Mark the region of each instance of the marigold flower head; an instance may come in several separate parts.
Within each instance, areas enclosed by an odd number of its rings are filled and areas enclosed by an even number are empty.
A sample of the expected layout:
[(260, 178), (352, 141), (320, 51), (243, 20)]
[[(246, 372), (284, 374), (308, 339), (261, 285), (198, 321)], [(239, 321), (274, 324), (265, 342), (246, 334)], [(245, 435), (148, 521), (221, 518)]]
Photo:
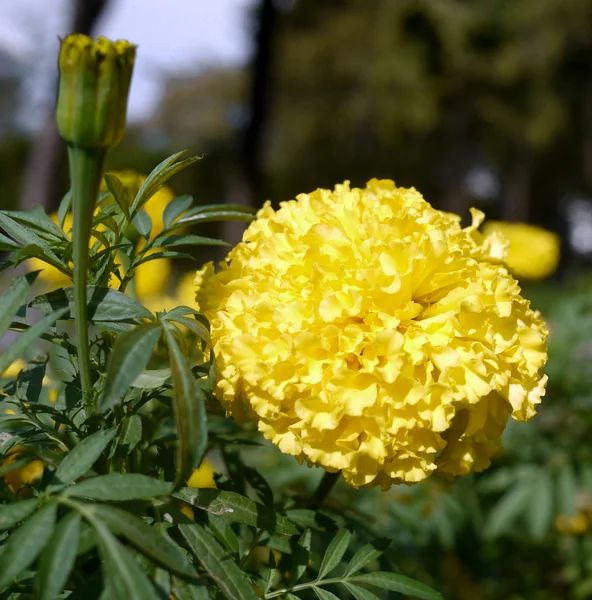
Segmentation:
[(395, 482), (417, 483), (436, 471), (453, 476), (485, 469), (498, 448), (509, 415), (520, 421), (531, 418), (544, 392), (547, 377), (540, 373), (546, 360), (546, 329), (538, 313), (532, 311), (503, 263), (504, 243), (500, 236), (484, 237), (478, 230), (484, 214), (473, 209), (473, 225), (461, 229), (460, 217), (433, 209), (415, 189), (398, 188), (391, 180), (371, 180), (364, 189), (351, 189), (347, 182), (330, 190), (321, 189), (281, 204), (277, 213), (266, 203), (216, 274), (211, 262), (196, 275), (197, 303), (210, 321), (220, 373), (217, 393), (230, 414), (239, 419), (255, 417), (260, 431), (284, 452), (333, 472), (341, 471), (349, 484), (389, 487)]
[(506, 258), (508, 269), (519, 279), (537, 280), (546, 278), (553, 274), (557, 268), (560, 257), (560, 239), (556, 234), (537, 226), (521, 223), (490, 221), (484, 224), (483, 231), (485, 235), (500, 234), (506, 238), (509, 246)]

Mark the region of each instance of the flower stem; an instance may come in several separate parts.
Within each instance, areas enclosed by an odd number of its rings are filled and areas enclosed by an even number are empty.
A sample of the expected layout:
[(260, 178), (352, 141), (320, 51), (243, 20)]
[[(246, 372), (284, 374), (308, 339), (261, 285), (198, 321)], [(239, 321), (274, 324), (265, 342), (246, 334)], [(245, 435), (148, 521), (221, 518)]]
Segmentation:
[(69, 145), (68, 150), (72, 192), (73, 226), (74, 295), (75, 307), (75, 325), (77, 337), (80, 377), (83, 396), (90, 403), (92, 398), (92, 386), (88, 330), (87, 295), (89, 252), (89, 243), (92, 225), (92, 219), (103, 172), (106, 150), (101, 148), (95, 150)]
[(333, 473), (326, 471), (313, 497), (312, 502), (314, 508), (320, 507), (331, 491), (338, 480), (340, 475), (340, 471)]

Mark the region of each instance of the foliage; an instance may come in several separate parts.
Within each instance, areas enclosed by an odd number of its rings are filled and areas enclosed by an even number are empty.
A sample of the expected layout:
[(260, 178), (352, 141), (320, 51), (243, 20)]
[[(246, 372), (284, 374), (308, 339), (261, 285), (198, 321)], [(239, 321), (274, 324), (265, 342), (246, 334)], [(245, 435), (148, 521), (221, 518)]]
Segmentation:
[[(146, 179), (133, 199), (126, 199), (126, 187), (111, 173), (92, 220), (94, 241), (89, 250), (88, 318), (91, 337), (91, 397), (84, 397), (80, 388), (77, 346), (70, 335), (75, 303), (71, 286), (35, 295), (37, 272), (16, 276), (0, 298), (0, 334), (19, 332), (0, 358), (0, 486), (0, 588), (3, 598), (177, 598), (322, 598), (348, 597), (365, 599), (392, 592), (429, 600), (442, 597), (428, 586), (395, 572), (395, 555), (352, 515), (325, 514), (310, 497), (292, 497), (286, 489), (271, 487), (259, 471), (244, 462), (244, 452), (263, 443), (251, 425), (239, 426), (227, 420), (211, 392), (217, 372), (206, 319), (191, 307), (181, 306), (154, 314), (126, 292), (139, 266), (164, 258), (183, 258), (192, 248), (221, 243), (185, 232), (191, 223), (232, 219), (251, 220), (252, 212), (242, 207), (208, 205), (193, 208), (186, 197), (172, 198), (164, 211), (163, 230), (151, 237), (152, 222), (142, 207), (174, 173), (195, 162), (196, 158), (181, 160), (181, 152), (162, 162)], [(10, 279), (12, 268), (34, 256), (71, 277), (72, 241), (63, 228), (68, 216), (70, 195), (60, 204), (58, 225), (39, 208), (28, 211), (0, 211), (1, 248), (9, 253), (1, 268)], [(214, 489), (188, 488), (186, 482), (208, 454), (220, 463)], [(7, 369), (23, 356), (27, 361), (11, 375)]]

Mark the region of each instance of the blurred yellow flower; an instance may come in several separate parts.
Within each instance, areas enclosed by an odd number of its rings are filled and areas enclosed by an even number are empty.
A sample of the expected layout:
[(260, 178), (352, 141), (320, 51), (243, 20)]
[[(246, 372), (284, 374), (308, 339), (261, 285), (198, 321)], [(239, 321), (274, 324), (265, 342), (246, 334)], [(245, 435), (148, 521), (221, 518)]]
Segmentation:
[[(8, 471), (3, 476), (4, 481), (15, 495), (16, 493), (20, 499), (31, 496), (31, 491), (26, 489), (19, 492), (23, 486), (34, 482), (42, 477), (44, 470), (44, 463), (40, 460), (33, 460), (24, 466)], [(17, 446), (11, 450), (3, 461), (0, 466), (5, 467), (15, 462), (21, 453), (22, 448)]]
[(554, 273), (558, 266), (560, 255), (560, 239), (556, 234), (537, 226), (521, 223), (491, 221), (484, 224), (483, 231), (484, 235), (501, 234), (509, 243), (509, 248), (506, 259), (507, 267), (517, 278), (533, 280), (543, 279)]
[(585, 534), (589, 527), (589, 521), (587, 516), (581, 512), (579, 512), (571, 516), (563, 515), (557, 515), (555, 522), (555, 527), (558, 532), (562, 534), (575, 536)]
[(163, 294), (170, 278), (172, 269), (170, 259), (158, 259), (140, 264), (135, 270), (134, 284), (137, 297), (141, 300), (149, 299)]
[(276, 213), (267, 202), (216, 274), (211, 262), (196, 274), (197, 302), (211, 324), (220, 376), (217, 392), (228, 413), (239, 419), (255, 417), (260, 431), (284, 452), (343, 475), (352, 486), (379, 485), (386, 489), (394, 483), (420, 481), (436, 471), (453, 476), (485, 469), (501, 444), (500, 438), (510, 414), (519, 421), (531, 418), (545, 391), (546, 329), (538, 313), (532, 311), (503, 264), (503, 244), (498, 237), (487, 238), (477, 231), (484, 215), (473, 209), (473, 224), (462, 230), (459, 217), (433, 209), (415, 189), (397, 188), (391, 180), (371, 180), (365, 189), (351, 189), (347, 181), (333, 191), (320, 189), (283, 204)]
[(187, 482), (187, 486), (193, 488), (218, 488), (214, 480), (214, 472), (212, 464), (207, 460), (203, 460), (200, 466), (193, 471)]
[(14, 378), (18, 376), (20, 372), (24, 369), (26, 365), (25, 361), (21, 359), (17, 359), (2, 373), (0, 375), (1, 377), (6, 378)]

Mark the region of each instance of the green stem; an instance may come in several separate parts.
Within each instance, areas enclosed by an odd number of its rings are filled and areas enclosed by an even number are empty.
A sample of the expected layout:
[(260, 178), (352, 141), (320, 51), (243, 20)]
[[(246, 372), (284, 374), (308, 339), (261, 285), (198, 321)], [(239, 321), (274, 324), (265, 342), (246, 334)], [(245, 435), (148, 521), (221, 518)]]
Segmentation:
[[(92, 394), (92, 386), (88, 329), (87, 296), (89, 253), (89, 243), (92, 226), (92, 219), (103, 173), (106, 150), (102, 149), (93, 150), (69, 145), (68, 150), (72, 193), (73, 227), (74, 294), (75, 308), (75, 325), (77, 336), (79, 365), (82, 393), (87, 402), (91, 402)], [(95, 411), (91, 405), (91, 412)]]
[(295, 585), (289, 588), (285, 588), (267, 593), (262, 597), (266, 600), (274, 598), (290, 593), (301, 591), (307, 589), (337, 584), (342, 584), (349, 579), (341, 577), (343, 578), (333, 578), (320, 581), (317, 580)]
[(319, 508), (330, 493), (340, 477), (340, 471), (333, 473), (326, 471), (313, 497), (312, 502), (313, 508)]

